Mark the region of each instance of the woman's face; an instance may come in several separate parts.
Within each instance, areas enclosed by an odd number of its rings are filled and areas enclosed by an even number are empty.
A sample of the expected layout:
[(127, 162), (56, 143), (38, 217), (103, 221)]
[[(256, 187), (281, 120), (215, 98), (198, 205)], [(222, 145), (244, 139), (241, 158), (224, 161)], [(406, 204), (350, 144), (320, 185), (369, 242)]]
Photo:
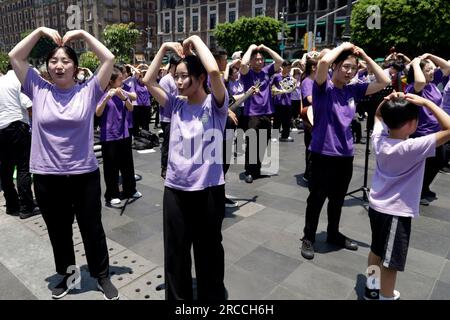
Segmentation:
[(110, 81), (110, 84), (111, 88), (121, 88), (123, 83), (123, 77), (122, 73), (119, 73), (118, 77), (114, 80), (116, 81)]
[(68, 88), (74, 84), (74, 77), (77, 71), (73, 60), (67, 55), (63, 49), (58, 49), (48, 62), (48, 72), (54, 83), (58, 86), (64, 88)]
[(337, 64), (334, 71), (334, 77), (335, 75), (337, 81), (344, 84), (348, 84), (355, 76), (358, 70), (358, 65), (355, 57), (348, 57), (347, 59)]
[(434, 77), (435, 66), (433, 63), (429, 62), (430, 63), (426, 63), (422, 70), (424, 74), (427, 83), (433, 81)]
[(201, 85), (201, 80), (190, 76), (186, 64), (183, 62), (177, 65), (177, 67), (175, 72), (174, 79), (178, 88), (180, 95), (189, 97), (194, 96)]
[(229, 74), (231, 80), (236, 81), (238, 79), (239, 73), (238, 69), (234, 68), (231, 68), (230, 72), (230, 76)]

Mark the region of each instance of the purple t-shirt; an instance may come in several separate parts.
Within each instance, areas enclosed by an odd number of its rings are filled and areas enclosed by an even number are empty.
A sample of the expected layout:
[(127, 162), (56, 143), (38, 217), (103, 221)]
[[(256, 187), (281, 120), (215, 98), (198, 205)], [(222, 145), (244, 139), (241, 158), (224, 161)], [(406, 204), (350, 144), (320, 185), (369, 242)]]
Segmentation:
[(259, 93), (252, 95), (246, 102), (244, 109), (244, 115), (251, 116), (270, 115), (274, 113), (273, 103), (272, 99), (271, 90), (271, 77), (274, 73), (274, 63), (266, 66), (258, 73), (257, 73), (251, 69), (249, 71), (246, 75), (241, 74), (241, 80), (244, 87), (244, 91), (247, 91), (259, 81), (260, 82)]
[[(134, 85), (132, 81), (132, 77), (130, 77), (124, 81), (123, 84), (122, 89), (129, 93), (134, 93)], [(133, 128), (133, 114), (132, 112), (128, 112), (127, 114), (127, 118), (128, 128)], [(135, 100), (131, 102), (134, 107), (136, 104), (136, 100)]]
[(427, 157), (432, 157), (435, 155), (436, 141), (436, 135), (433, 134), (417, 138), (410, 138), (406, 140), (388, 138), (388, 129), (383, 123), (376, 121), (372, 135), (372, 141), (376, 159), (376, 169), (372, 181), (372, 185), (370, 189), (369, 199), (370, 207), (379, 212), (396, 216), (409, 217), (417, 217), (419, 214), (419, 204), (424, 175), (425, 161)]
[(342, 89), (336, 88), (331, 80), (327, 80), (320, 87), (314, 80), (313, 91), (313, 98), (314, 104), (313, 108), (314, 124), (311, 144), (310, 145), (310, 151), (330, 156), (353, 156), (353, 137), (351, 129), (351, 122), (354, 117), (356, 109), (356, 104), (364, 97), (368, 87), (369, 83), (358, 83), (345, 85)]
[[(168, 95), (177, 96), (178, 94), (178, 89), (174, 79), (173, 77), (170, 73), (161, 78), (159, 84)], [(167, 112), (168, 108), (159, 108), (160, 117), (160, 121), (162, 122), (166, 122), (170, 123), (171, 118), (171, 114)]]
[(104, 94), (96, 75), (91, 78), (83, 84), (75, 84), (71, 89), (60, 89), (41, 78), (35, 69), (29, 67), (23, 87), (23, 91), (33, 102), (32, 135), (30, 166), (30, 172), (39, 174), (71, 175), (88, 173), (94, 171), (98, 168), (98, 163), (93, 150), (93, 124), (95, 109)]
[(434, 77), (432, 82), (437, 86), (438, 86), (442, 83), (442, 87), (441, 88), (446, 86), (449, 81), (450, 75), (445, 76), (440, 68), (436, 68), (435, 72), (434, 73)]
[[(274, 104), (276, 105), (291, 106), (291, 93), (285, 93), (283, 94), (275, 95), (274, 98)], [(273, 84), (276, 88), (281, 89), (282, 89), (282, 87), (280, 83), (284, 81), (287, 82), (291, 81), (292, 82), (295, 80), (290, 76), (283, 77), (279, 72), (278, 74), (274, 75), (273, 80)]]
[[(433, 113), (429, 109), (424, 107), (419, 107), (419, 119), (417, 129), (413, 136), (423, 136), (440, 131), (441, 129), (439, 123)], [(442, 95), (439, 90), (434, 83), (428, 83), (424, 88), (418, 95), (431, 101), (440, 107), (442, 100)], [(410, 83), (406, 89), (406, 93), (415, 93), (414, 87), (414, 83)]]
[(137, 96), (136, 105), (150, 107), (150, 98), (151, 96), (145, 84), (142, 83), (134, 77), (132, 77), (133, 89)]
[(165, 107), (171, 115), (171, 123), (168, 164), (165, 185), (171, 188), (187, 191), (197, 191), (210, 187), (224, 184), (222, 151), (223, 143), (223, 134), (226, 124), (228, 109), (228, 94), (226, 93), (223, 106), (218, 106), (212, 94), (208, 95), (201, 105), (189, 105), (186, 100), (167, 94), (168, 100)]
[[(113, 96), (107, 103), (106, 105), (100, 121), (100, 141), (113, 141), (127, 138), (129, 137), (128, 116), (129, 112), (124, 103), (119, 97)], [(103, 96), (101, 102), (106, 97), (108, 93)]]
[(441, 106), (441, 108), (445, 111), (450, 115), (450, 81), (448, 81), (445, 87), (442, 95), (443, 95)]
[(307, 99), (308, 96), (312, 96), (314, 81), (314, 80), (309, 77), (307, 77), (302, 81), (301, 88), (301, 94), (303, 98), (303, 106), (306, 107), (311, 105)]
[[(239, 79), (235, 81), (233, 80), (229, 80), (227, 89), (230, 96), (234, 96), (239, 95), (244, 93), (244, 87), (240, 79)], [(245, 103), (244, 101), (239, 107), (244, 107)]]

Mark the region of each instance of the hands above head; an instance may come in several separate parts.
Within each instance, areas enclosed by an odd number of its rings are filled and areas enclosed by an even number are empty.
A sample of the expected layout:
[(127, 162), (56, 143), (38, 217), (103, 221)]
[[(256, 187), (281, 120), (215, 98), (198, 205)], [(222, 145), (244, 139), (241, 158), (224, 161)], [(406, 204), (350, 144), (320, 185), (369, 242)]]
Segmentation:
[(40, 29), (41, 35), (51, 39), (56, 45), (61, 46), (65, 43), (63, 43), (63, 39), (61, 36), (58, 31), (50, 28), (45, 27), (41, 27)]
[(67, 32), (66, 33), (62, 40), (62, 45), (66, 45), (69, 42), (78, 39), (83, 38), (84, 36), (85, 31), (83, 30), (72, 30)]
[(164, 46), (166, 50), (171, 50), (179, 56), (179, 57), (184, 58), (183, 47), (180, 43), (176, 42), (166, 42), (165, 41)]
[(428, 106), (429, 102), (430, 102), (429, 100), (415, 94), (407, 93), (409, 94), (404, 95), (404, 96), (407, 101), (419, 106), (424, 106), (424, 107)]

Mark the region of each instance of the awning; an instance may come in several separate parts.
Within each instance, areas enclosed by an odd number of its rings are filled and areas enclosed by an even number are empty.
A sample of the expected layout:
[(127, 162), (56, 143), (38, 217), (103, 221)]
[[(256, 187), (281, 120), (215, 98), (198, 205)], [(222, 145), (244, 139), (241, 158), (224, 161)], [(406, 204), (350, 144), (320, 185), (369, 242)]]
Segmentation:
[(326, 23), (326, 21), (319, 21), (315, 24), (320, 25), (325, 25)]
[(343, 19), (336, 19), (334, 22), (334, 24), (339, 24), (337, 25), (341, 24), (345, 24), (346, 23), (346, 19), (345, 18)]
[(289, 29), (290, 28), (301, 27), (305, 27), (306, 25), (306, 23), (297, 23), (293, 24), (288, 24)]

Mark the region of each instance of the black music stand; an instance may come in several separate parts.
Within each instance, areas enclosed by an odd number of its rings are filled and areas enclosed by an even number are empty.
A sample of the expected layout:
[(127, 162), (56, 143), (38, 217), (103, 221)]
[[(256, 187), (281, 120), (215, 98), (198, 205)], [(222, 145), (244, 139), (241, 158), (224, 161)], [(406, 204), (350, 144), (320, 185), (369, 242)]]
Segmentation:
[[(374, 94), (364, 97), (359, 103), (365, 107), (365, 111), (368, 113), (366, 131), (365, 159), (364, 168), (364, 177), (363, 184), (361, 187), (346, 194), (346, 196), (350, 196), (361, 201), (368, 202), (368, 196), (370, 190), (367, 185), (368, 175), (368, 166), (370, 150), (369, 146), (370, 140), (371, 132), (373, 128), (375, 113), (378, 106), (382, 101), (385, 96), (389, 95), (393, 91), (393, 87), (390, 85), (382, 90)], [(354, 194), (362, 191), (362, 198), (355, 197)]]

